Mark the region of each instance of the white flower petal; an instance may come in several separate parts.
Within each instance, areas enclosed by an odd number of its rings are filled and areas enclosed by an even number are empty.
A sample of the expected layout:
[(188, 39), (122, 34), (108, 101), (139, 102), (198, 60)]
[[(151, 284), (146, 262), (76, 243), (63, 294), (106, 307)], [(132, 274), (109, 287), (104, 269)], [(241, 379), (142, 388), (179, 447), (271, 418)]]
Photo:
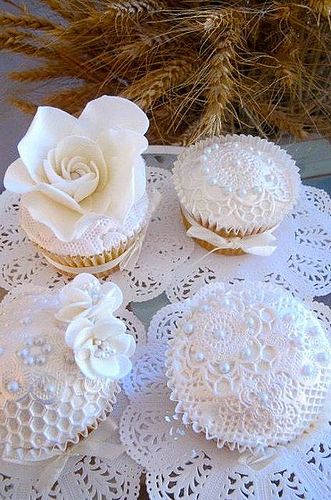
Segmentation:
[(35, 183), (31, 177), (26, 167), (20, 158), (12, 163), (8, 168), (5, 174), (4, 179), (4, 185), (6, 189), (12, 192), (19, 193), (23, 194), (32, 190), (35, 188)]
[(107, 300), (108, 305), (107, 309), (109, 312), (113, 312), (117, 310), (121, 305), (123, 301), (123, 295), (121, 290), (117, 284), (110, 282), (106, 282), (101, 285), (101, 290), (105, 300)]
[(56, 313), (55, 317), (59, 320), (65, 322), (69, 322), (86, 311), (88, 306), (88, 302), (77, 302), (66, 305), (65, 305)]
[(42, 193), (38, 192), (31, 192), (23, 195), (22, 202), (34, 219), (38, 222), (44, 224), (52, 230), (56, 237), (63, 241), (70, 241), (76, 237), (79, 237), (89, 225), (91, 218), (82, 218), (81, 214), (58, 203)]
[(18, 149), (20, 156), (27, 168), (32, 178), (36, 183), (45, 181), (43, 169), (43, 161), (47, 156), (48, 151), (54, 147), (63, 138), (71, 134), (73, 129), (77, 122), (76, 118), (65, 112), (55, 108), (49, 107), (39, 107), (27, 132), (18, 145)]
[(88, 273), (82, 273), (78, 275), (69, 283), (69, 287), (70, 286), (77, 288), (81, 288), (85, 289), (87, 286), (86, 290), (88, 290), (88, 288), (93, 288), (97, 289), (101, 287), (99, 280), (93, 275)]
[[(84, 318), (77, 318), (68, 325), (65, 335), (65, 340), (68, 346), (73, 349), (77, 342), (77, 338), (81, 338), (81, 331), (85, 331), (84, 339), (88, 338), (88, 332), (90, 337), (91, 335), (90, 329), (93, 325), (88, 319)], [(87, 337), (85, 337), (86, 333)]]
[(101, 340), (104, 340), (108, 338), (112, 338), (120, 335), (125, 333), (126, 327), (124, 323), (120, 320), (114, 317), (108, 318), (110, 319), (97, 321), (93, 329), (93, 336)]
[(108, 377), (114, 379), (120, 378), (120, 364), (118, 360), (118, 356), (113, 356), (105, 359), (96, 357), (92, 355), (89, 361), (90, 367), (91, 372), (96, 375), (100, 377)]
[(100, 377), (100, 376), (91, 365), (90, 358), (90, 352), (88, 350), (84, 351), (84, 355), (82, 356), (80, 351), (76, 353), (75, 354), (75, 360), (79, 368), (85, 377), (89, 378), (90, 379), (95, 379)]
[(139, 156), (134, 163), (134, 183), (135, 187), (134, 202), (135, 203), (139, 201), (142, 198), (146, 191), (146, 165), (144, 159), (140, 156)]
[(84, 129), (85, 133), (87, 133), (90, 138), (97, 138), (101, 131), (110, 128), (123, 128), (132, 130), (145, 135), (149, 125), (148, 119), (145, 113), (135, 104), (127, 99), (115, 96), (108, 96), (104, 95), (88, 103), (78, 119), (78, 126)]
[(42, 193), (48, 197), (55, 202), (61, 204), (61, 206), (66, 207), (71, 210), (76, 211), (81, 214), (85, 213), (84, 212), (81, 207), (71, 196), (64, 192), (48, 184), (42, 183), (37, 186), (36, 191)]
[(134, 354), (135, 350), (135, 341), (132, 335), (127, 334), (123, 334), (116, 337), (111, 340), (111, 345), (113, 349), (115, 349), (116, 353), (120, 354), (124, 354), (129, 357), (130, 357)]
[(119, 365), (119, 373), (118, 378), (123, 378), (131, 371), (132, 367), (132, 363), (129, 358), (125, 355), (120, 355), (116, 357)]

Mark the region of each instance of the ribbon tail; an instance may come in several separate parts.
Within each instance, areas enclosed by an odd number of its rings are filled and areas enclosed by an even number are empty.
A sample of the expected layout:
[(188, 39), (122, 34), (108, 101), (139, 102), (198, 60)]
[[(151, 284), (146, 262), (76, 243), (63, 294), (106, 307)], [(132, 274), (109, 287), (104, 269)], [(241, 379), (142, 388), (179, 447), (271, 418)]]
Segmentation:
[(65, 466), (70, 455), (67, 452), (57, 457), (47, 464), (42, 473), (38, 481), (38, 489), (41, 494), (45, 493), (50, 491), (53, 485), (59, 478)]
[(243, 245), (242, 247), (245, 252), (253, 255), (262, 256), (269, 256), (275, 251), (277, 247), (275, 246), (270, 245), (262, 246), (254, 246), (250, 247), (250, 246)]
[(187, 231), (187, 235), (191, 237), (205, 241), (219, 248), (222, 248), (222, 245), (227, 246), (228, 246), (228, 241), (220, 236), (207, 229), (200, 226), (200, 227), (191, 226)]

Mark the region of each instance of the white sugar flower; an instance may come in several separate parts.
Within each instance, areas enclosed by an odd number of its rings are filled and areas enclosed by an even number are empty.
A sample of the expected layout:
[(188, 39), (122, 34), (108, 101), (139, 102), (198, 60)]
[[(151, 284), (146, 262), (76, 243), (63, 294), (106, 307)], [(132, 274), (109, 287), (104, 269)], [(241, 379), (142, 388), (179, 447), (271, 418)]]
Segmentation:
[(22, 202), (35, 220), (48, 226), (61, 241), (68, 241), (80, 237), (90, 224), (101, 215), (108, 216), (123, 221), (131, 208), (144, 194), (146, 185), (145, 166), (141, 154), (147, 147), (148, 143), (144, 135), (148, 127), (148, 118), (138, 106), (126, 99), (118, 97), (103, 96), (87, 104), (78, 119), (65, 112), (51, 107), (39, 107), (35, 116), (26, 134), (18, 145), (20, 158), (12, 163), (5, 174), (4, 184), (8, 190), (22, 194)]
[(119, 308), (123, 300), (123, 296), (121, 290), (115, 283), (109, 282), (101, 284), (95, 276), (87, 273), (83, 273), (75, 277), (75, 278), (60, 290), (59, 297), (61, 307), (55, 316), (59, 321), (69, 322), (78, 317), (86, 317), (91, 318), (96, 316), (100, 319), (106, 318)]
[(87, 377), (93, 379), (101, 377), (107, 377), (117, 380), (126, 376), (132, 368), (132, 364), (129, 358), (134, 354), (135, 348), (135, 341), (132, 335), (126, 333), (126, 328), (124, 322), (114, 317), (112, 317), (107, 320), (99, 320), (95, 324), (86, 318), (78, 318), (69, 324), (66, 333), (66, 343), (73, 349), (76, 362), (83, 374)]

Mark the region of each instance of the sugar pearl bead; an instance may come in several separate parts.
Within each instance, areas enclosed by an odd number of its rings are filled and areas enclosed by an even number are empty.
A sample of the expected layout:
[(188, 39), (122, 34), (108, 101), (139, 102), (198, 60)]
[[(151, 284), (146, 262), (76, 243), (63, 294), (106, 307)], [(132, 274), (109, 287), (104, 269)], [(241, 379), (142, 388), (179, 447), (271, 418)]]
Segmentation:
[(219, 149), (219, 144), (215, 143), (214, 145), (213, 143), (212, 149), (217, 150)]
[(218, 338), (224, 339), (225, 338), (225, 334), (224, 330), (220, 329), (218, 329), (214, 331), (214, 335)]
[(249, 326), (251, 327), (254, 326), (254, 319), (252, 317), (248, 317), (247, 320), (248, 327)]
[(247, 195), (247, 190), (245, 188), (241, 188), (239, 191), (239, 196), (243, 197)]
[(210, 186), (214, 186), (216, 185), (218, 181), (217, 178), (213, 177), (209, 179), (208, 178), (208, 183)]
[(183, 326), (183, 330), (185, 334), (189, 334), (193, 333), (194, 329), (193, 324), (189, 323), (185, 323)]
[(224, 364), (220, 366), (220, 369), (221, 373), (225, 374), (229, 372), (230, 371), (230, 367), (229, 363), (224, 363)]
[(260, 395), (260, 399), (263, 403), (267, 403), (269, 399), (268, 394), (264, 392), (263, 391)]
[(208, 158), (207, 156), (203, 154), (203, 155), (200, 156), (200, 160), (201, 162), (205, 162), (209, 159)]
[(19, 383), (17, 381), (13, 380), (14, 381), (10, 381), (7, 385), (7, 388), (9, 392), (15, 393), (19, 391), (20, 387)]
[(231, 194), (233, 192), (233, 188), (230, 186), (225, 186), (224, 189), (225, 192), (229, 194)]
[(313, 373), (313, 367), (314, 366), (306, 364), (308, 365), (303, 365), (302, 369), (302, 373), (305, 377), (306, 376), (310, 377)]
[(242, 352), (242, 356), (247, 359), (248, 358), (250, 357), (252, 351), (251, 350), (249, 347), (247, 347), (243, 349)]
[(202, 172), (206, 175), (208, 175), (210, 171), (209, 167), (206, 165), (205, 164), (202, 168)]
[(204, 153), (207, 155), (211, 154), (212, 151), (210, 147), (204, 149)]
[(200, 362), (204, 360), (204, 358), (205, 358), (203, 353), (201, 352), (197, 352), (195, 356), (196, 361)]

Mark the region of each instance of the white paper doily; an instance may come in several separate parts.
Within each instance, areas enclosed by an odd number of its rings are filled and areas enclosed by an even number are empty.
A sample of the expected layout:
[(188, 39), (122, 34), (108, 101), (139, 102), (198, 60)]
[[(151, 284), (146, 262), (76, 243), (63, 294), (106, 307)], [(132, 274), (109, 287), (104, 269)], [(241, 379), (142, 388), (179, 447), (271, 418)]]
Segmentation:
[[(325, 500), (331, 498), (331, 427), (327, 421), (320, 421), (316, 427), (285, 447), (277, 447), (277, 453), (272, 460), (253, 465), (250, 453), (240, 454), (225, 448), (219, 449), (214, 441), (207, 441), (203, 434), (197, 434), (189, 427), (184, 426), (181, 421), (173, 418), (175, 405), (169, 398), (170, 391), (166, 386), (164, 359), (167, 342), (172, 335), (173, 326), (182, 315), (185, 305), (180, 303), (167, 306), (158, 312), (152, 320), (148, 334), (149, 344), (140, 348), (137, 354), (138, 359), (130, 376), (126, 379), (124, 387), (130, 401), (121, 418), (120, 429), (121, 439), (131, 457), (147, 470), (147, 489), (152, 500), (163, 499), (179, 500), (185, 498), (204, 500), (222, 500), (256, 498), (260, 500), (286, 499)], [(331, 335), (331, 310), (323, 304), (311, 301), (310, 305)]]
[[(134, 301), (139, 302), (151, 299), (162, 293), (169, 282), (175, 269), (182, 265), (192, 251), (193, 243), (185, 234), (178, 216), (179, 207), (175, 192), (172, 185), (170, 172), (161, 168), (153, 167), (147, 169), (149, 183), (155, 187), (162, 195), (161, 201), (153, 215), (139, 260), (133, 271), (114, 272), (109, 278), (120, 286), (123, 292), (125, 304)], [(52, 287), (61, 286), (69, 280), (59, 273), (47, 263), (43, 256), (39, 254), (36, 248), (28, 239), (19, 225), (18, 211), (19, 207), (19, 197), (15, 194), (5, 191), (0, 196), (0, 287), (8, 290), (12, 287), (28, 283)]]
[[(111, 460), (93, 456), (77, 456), (69, 458), (62, 473), (49, 492), (40, 494), (38, 480), (44, 469), (50, 460), (22, 465), (18, 465), (0, 460), (0, 498), (20, 500), (27, 499), (36, 500), (42, 499), (85, 500), (89, 498), (104, 498), (116, 500), (133, 500), (138, 497), (140, 486), (140, 477), (143, 469), (124, 452), (119, 456)], [(147, 337), (145, 327), (137, 317), (130, 311), (121, 306), (116, 312), (116, 316), (123, 320), (129, 333), (135, 337), (138, 348), (146, 344)], [(116, 396), (116, 403), (110, 418), (118, 424), (122, 413), (128, 403), (127, 396), (122, 392)], [(43, 288), (23, 284), (19, 289), (15, 287), (4, 297), (2, 304), (8, 303), (15, 298), (15, 294), (29, 290), (41, 291)], [(111, 450), (112, 444), (120, 443), (119, 431), (113, 430), (109, 440), (109, 449)], [(101, 422), (96, 432), (106, 423)], [(133, 358), (134, 364), (136, 354)]]
[(191, 263), (187, 263), (176, 272), (176, 276), (166, 291), (168, 297), (171, 302), (180, 301), (193, 295), (201, 286), (214, 280), (229, 281), (236, 279), (251, 279), (269, 282), (282, 285), (286, 289), (302, 299), (328, 295), (331, 291), (331, 200), (327, 193), (322, 190), (308, 186), (302, 186), (299, 203), (292, 214), (288, 216), (273, 234), (277, 237), (277, 249), (270, 257), (261, 257), (252, 255), (226, 256), (211, 254), (206, 257), (207, 251), (195, 244), (194, 251), (190, 256)]

